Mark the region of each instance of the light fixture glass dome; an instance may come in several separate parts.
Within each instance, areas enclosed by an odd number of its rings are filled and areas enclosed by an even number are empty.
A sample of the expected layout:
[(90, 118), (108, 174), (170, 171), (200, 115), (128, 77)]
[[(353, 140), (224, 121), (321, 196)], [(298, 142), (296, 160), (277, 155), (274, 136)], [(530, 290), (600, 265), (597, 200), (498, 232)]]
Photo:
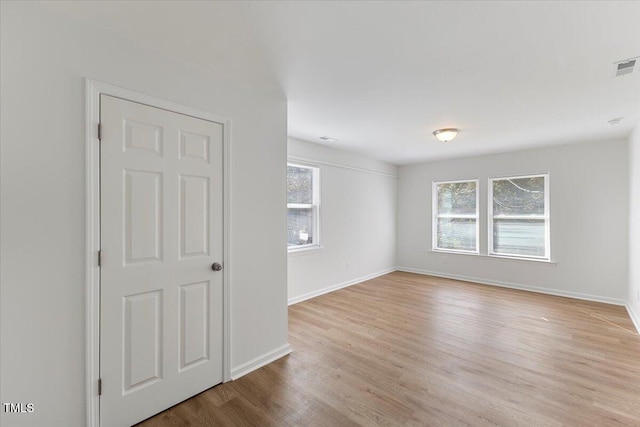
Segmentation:
[(458, 133), (458, 129), (452, 128), (446, 128), (444, 129), (440, 129), (433, 132), (433, 135), (439, 140), (443, 142), (448, 142), (454, 139)]

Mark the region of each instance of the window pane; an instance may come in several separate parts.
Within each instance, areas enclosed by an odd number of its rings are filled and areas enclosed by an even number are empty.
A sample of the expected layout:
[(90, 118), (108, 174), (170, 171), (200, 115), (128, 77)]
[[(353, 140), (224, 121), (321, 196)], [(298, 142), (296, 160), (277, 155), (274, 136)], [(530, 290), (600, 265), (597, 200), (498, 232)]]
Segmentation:
[(523, 178), (502, 179), (493, 181), (493, 212), (494, 216), (505, 215), (544, 215), (544, 204), (545, 200), (544, 187), (544, 176)]
[(446, 218), (438, 218), (437, 229), (437, 247), (440, 249), (450, 249), (472, 251), (476, 251), (476, 219)]
[(545, 256), (545, 219), (494, 219), (493, 222), (493, 252), (497, 254), (501, 254), (531, 256)]
[(287, 203), (309, 204), (313, 204), (313, 172), (311, 168), (307, 168), (292, 166), (287, 166)]
[(288, 246), (294, 246), (310, 244), (314, 243), (313, 238), (313, 208), (298, 209), (290, 208), (288, 210)]
[(476, 215), (476, 181), (470, 182), (449, 183), (437, 184), (437, 194), (438, 214), (463, 214)]

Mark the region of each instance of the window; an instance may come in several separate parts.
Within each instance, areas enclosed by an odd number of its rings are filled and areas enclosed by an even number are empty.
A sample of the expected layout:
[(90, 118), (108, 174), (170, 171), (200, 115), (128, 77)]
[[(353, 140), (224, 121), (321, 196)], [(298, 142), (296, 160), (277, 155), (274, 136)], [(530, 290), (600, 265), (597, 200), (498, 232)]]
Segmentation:
[(289, 163), (287, 167), (287, 194), (288, 250), (302, 249), (319, 246), (319, 168)]
[(439, 250), (478, 253), (478, 180), (469, 181), (433, 182), (433, 250)]
[(495, 178), (489, 179), (489, 255), (506, 256), (510, 257), (550, 259), (549, 232), (549, 182), (547, 173), (538, 175)]

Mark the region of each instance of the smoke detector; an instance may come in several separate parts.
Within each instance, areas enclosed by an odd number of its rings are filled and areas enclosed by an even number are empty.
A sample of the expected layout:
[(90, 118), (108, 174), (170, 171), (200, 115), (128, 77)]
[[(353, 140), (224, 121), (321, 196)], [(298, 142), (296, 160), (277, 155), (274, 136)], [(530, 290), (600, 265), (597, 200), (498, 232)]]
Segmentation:
[(633, 58), (621, 61), (616, 62), (612, 65), (614, 65), (613, 76), (616, 77), (625, 75), (629, 74), (633, 72), (639, 68), (639, 61), (640, 57), (635, 57), (637, 58)]

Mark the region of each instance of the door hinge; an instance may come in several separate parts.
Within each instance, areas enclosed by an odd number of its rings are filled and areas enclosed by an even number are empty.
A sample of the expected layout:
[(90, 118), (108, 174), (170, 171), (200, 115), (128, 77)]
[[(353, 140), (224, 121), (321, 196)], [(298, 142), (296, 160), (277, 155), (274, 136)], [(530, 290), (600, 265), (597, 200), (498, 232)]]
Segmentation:
[(102, 136), (102, 130), (101, 123), (98, 124), (97, 132), (98, 136), (98, 140), (100, 140), (101, 142)]
[(102, 393), (102, 380), (100, 377), (98, 380), (98, 395), (100, 396)]
[(99, 250), (97, 254), (97, 261), (99, 268), (101, 265), (101, 250)]

